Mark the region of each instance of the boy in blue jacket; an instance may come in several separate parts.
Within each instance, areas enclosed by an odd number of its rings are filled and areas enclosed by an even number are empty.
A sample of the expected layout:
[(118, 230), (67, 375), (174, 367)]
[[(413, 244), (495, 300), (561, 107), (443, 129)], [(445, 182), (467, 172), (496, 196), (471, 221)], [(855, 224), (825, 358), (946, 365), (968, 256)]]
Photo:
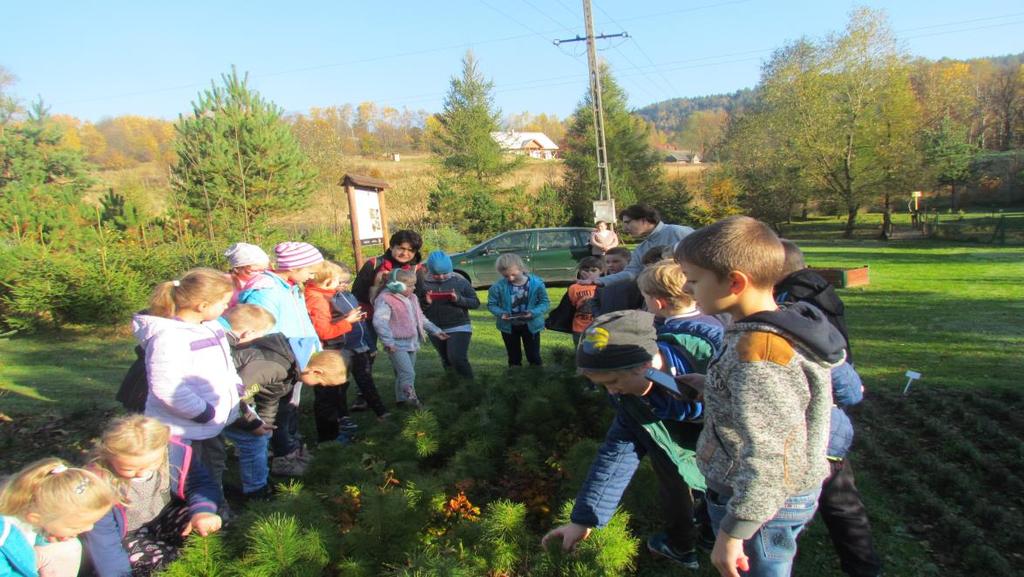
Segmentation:
[(659, 349), (653, 315), (647, 312), (628, 310), (601, 315), (588, 327), (577, 351), (577, 365), (581, 373), (593, 382), (606, 388), (615, 410), (615, 417), (577, 496), (569, 523), (551, 530), (542, 540), (542, 545), (559, 538), (563, 548), (568, 551), (579, 541), (588, 537), (594, 528), (603, 526), (610, 520), (642, 458), (648, 455), (659, 482), (659, 496), (667, 522), (664, 532), (653, 535), (647, 541), (648, 549), (689, 569), (697, 569), (699, 565), (694, 545), (697, 533), (693, 518), (693, 503), (690, 490), (705, 491), (705, 480), (696, 467), (695, 454), (691, 449), (697, 435), (685, 423), (701, 417), (702, 403), (678, 397), (652, 382), (653, 371), (666, 372), (668, 362)]

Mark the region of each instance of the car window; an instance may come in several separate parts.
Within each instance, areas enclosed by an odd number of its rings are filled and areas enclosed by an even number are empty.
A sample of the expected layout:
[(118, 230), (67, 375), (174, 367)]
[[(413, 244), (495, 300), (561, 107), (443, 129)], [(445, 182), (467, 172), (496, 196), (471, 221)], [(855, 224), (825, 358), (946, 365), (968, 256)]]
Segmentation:
[(587, 230), (580, 230), (575, 232), (576, 246), (587, 246), (590, 242), (591, 231)]
[(563, 231), (547, 231), (539, 232), (539, 250), (568, 249), (574, 247), (574, 236), (573, 231), (569, 230)]
[(499, 252), (524, 252), (530, 249), (529, 245), (530, 233), (528, 232), (510, 233), (497, 238), (488, 245), (488, 250), (495, 250)]

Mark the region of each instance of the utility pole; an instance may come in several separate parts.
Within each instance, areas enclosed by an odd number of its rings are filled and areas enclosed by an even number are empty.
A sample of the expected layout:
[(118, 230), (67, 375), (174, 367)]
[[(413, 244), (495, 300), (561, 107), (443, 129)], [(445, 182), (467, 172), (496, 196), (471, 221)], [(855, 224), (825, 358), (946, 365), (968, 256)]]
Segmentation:
[(595, 131), (595, 141), (599, 187), (599, 201), (611, 201), (610, 178), (607, 156), (599, 66), (597, 61), (595, 40), (622, 37), (628, 37), (628, 33), (623, 33), (595, 36), (594, 32), (590, 0), (583, 0), (583, 8), (586, 32), (586, 38), (578, 36), (572, 39), (554, 41), (555, 46), (565, 43), (581, 41), (585, 40), (587, 44), (588, 62), (590, 77), (590, 85)]

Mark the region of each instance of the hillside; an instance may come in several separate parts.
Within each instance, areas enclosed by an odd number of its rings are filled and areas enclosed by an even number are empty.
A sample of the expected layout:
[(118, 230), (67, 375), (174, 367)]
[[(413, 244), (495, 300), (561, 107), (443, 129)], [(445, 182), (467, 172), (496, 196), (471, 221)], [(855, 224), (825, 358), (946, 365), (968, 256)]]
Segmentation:
[(753, 103), (754, 99), (754, 89), (744, 88), (732, 93), (712, 95), (688, 98), (676, 98), (654, 103), (634, 111), (638, 115), (653, 123), (660, 132), (680, 132), (685, 129), (687, 120), (691, 114), (700, 111), (707, 111), (722, 109), (731, 114)]

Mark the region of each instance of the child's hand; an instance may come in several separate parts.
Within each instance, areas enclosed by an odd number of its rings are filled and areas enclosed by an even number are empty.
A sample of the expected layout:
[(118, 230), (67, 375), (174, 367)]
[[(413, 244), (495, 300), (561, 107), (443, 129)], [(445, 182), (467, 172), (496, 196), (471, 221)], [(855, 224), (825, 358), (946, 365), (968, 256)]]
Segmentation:
[(429, 292), (428, 290), (425, 295), (425, 302), (429, 305), (433, 303), (433, 301), (430, 290)]
[(577, 280), (576, 279), (576, 284), (578, 284), (583, 286), (596, 284), (596, 283), (595, 279), (590, 279), (582, 278)]
[(273, 425), (269, 425), (265, 423), (261, 423), (258, 427), (249, 431), (249, 433), (255, 436), (263, 436), (272, 433), (277, 427)]
[(541, 546), (545, 548), (552, 539), (561, 539), (562, 543), (562, 549), (567, 552), (575, 548), (576, 544), (580, 541), (587, 539), (592, 532), (592, 528), (574, 523), (568, 523), (552, 530), (545, 534), (541, 541)]
[(438, 339), (444, 341), (444, 340), (448, 340), (450, 338), (448, 334), (442, 331), (437, 333), (434, 336)]
[(504, 321), (510, 320), (510, 314), (506, 313), (503, 313), (501, 316), (501, 320), (506, 320)]
[(681, 384), (696, 390), (702, 398), (705, 387), (705, 375), (697, 373), (690, 373), (688, 374), (674, 376), (676, 381)]
[(194, 529), (199, 535), (204, 536), (217, 532), (222, 526), (222, 520), (220, 516), (212, 513), (198, 513), (193, 515), (189, 522), (181, 534), (183, 536), (188, 536)]
[(711, 556), (712, 563), (723, 577), (739, 577), (739, 570), (749, 570), (749, 559), (743, 551), (743, 541), (733, 537), (723, 531), (719, 531)]
[(365, 319), (365, 314), (360, 307), (354, 307), (344, 318), (344, 320), (352, 324), (359, 322)]
[(393, 345), (384, 345), (384, 348), (387, 352), (392, 353), (397, 352), (397, 347)]

